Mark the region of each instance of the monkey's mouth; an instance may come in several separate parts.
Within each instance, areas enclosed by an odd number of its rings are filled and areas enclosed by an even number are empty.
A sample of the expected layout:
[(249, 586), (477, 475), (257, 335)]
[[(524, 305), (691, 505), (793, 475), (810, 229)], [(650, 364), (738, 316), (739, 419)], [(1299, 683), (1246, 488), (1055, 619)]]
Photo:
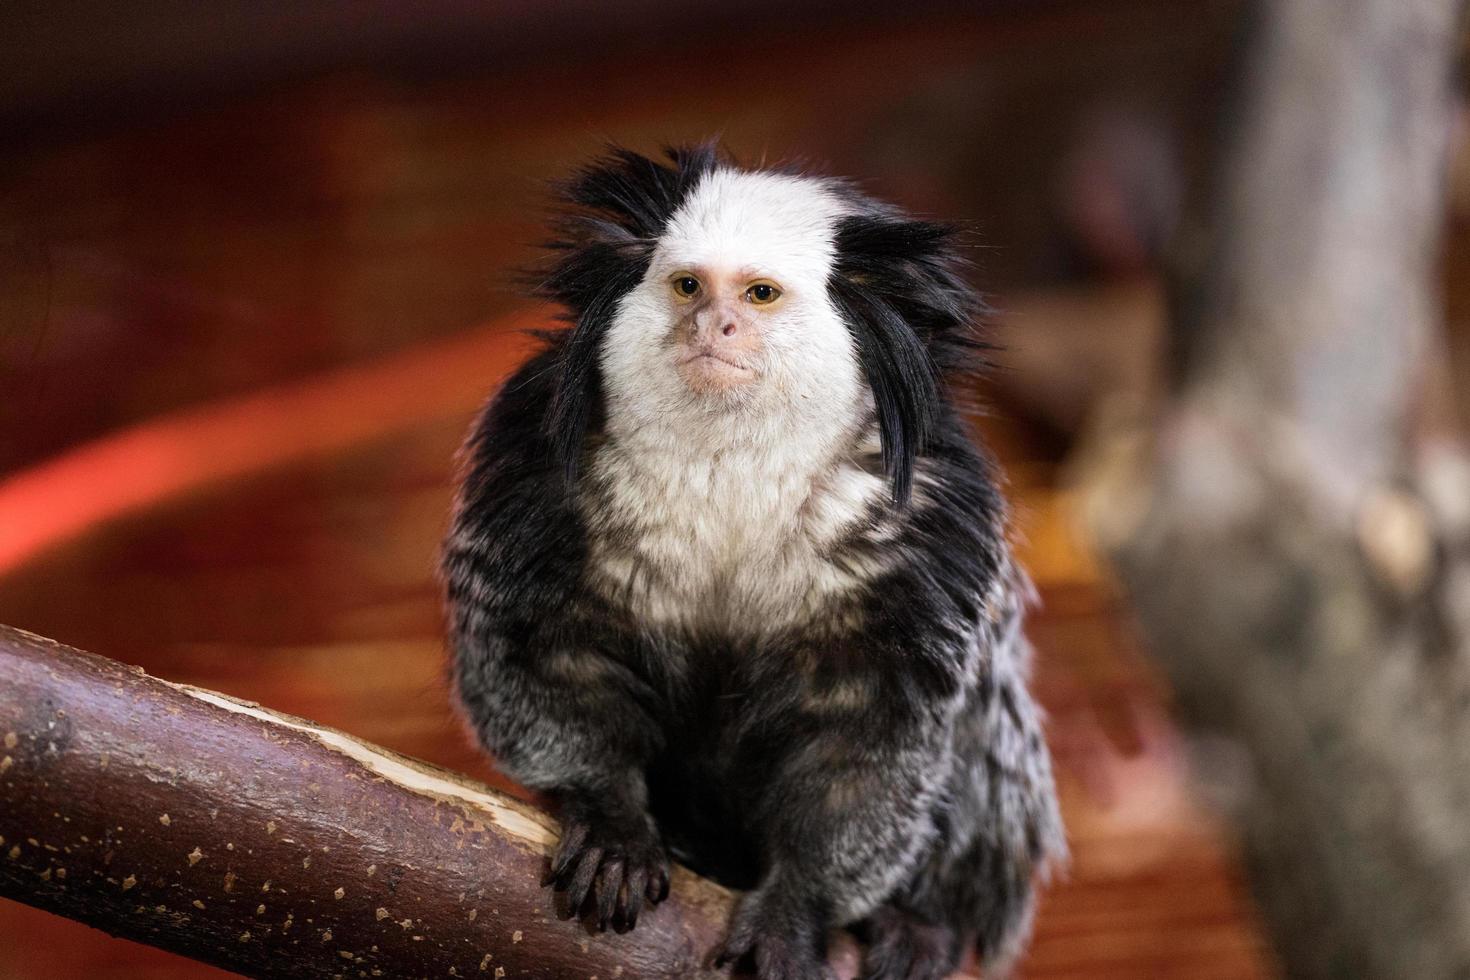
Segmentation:
[(691, 353), (681, 359), (678, 365), (679, 371), (685, 382), (695, 391), (724, 391), (742, 386), (754, 380), (757, 373), (754, 368), (731, 357), (712, 350), (699, 350)]
[(741, 371), (753, 371), (750, 367), (734, 359), (714, 351), (703, 350), (694, 352), (684, 359), (681, 364), (688, 364), (704, 360), (716, 362)]

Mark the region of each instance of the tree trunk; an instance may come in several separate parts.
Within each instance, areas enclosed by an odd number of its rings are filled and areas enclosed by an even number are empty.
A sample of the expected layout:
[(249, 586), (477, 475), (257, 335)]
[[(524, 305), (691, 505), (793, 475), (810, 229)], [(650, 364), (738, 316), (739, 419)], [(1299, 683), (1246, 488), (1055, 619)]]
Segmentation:
[(1458, 442), (1423, 426), (1425, 378), (1438, 344), (1434, 277), (1458, 12), (1454, 0), (1274, 0), (1259, 7), (1231, 145), (1221, 161), (1215, 211), (1180, 272), (1172, 330), (1175, 376), (1165, 405), (1097, 453), (1087, 515), (1128, 586), (1147, 641), (1171, 677), (1186, 724), (1238, 750), (1212, 756), (1240, 763), (1204, 774), (1217, 783), (1234, 771), (1233, 793), (1257, 897), (1290, 975), (1307, 977), (1445, 977), (1470, 975), (1470, 473)]
[(680, 868), (668, 901), (644, 913), (633, 933), (599, 935), (558, 915), (550, 892), (538, 885), (556, 834), (554, 822), (524, 803), (348, 736), (211, 692), (154, 679), (142, 671), (0, 626), (0, 894), (108, 931), (256, 977), (595, 977), (703, 978), (708, 952), (722, 935), (730, 893)]

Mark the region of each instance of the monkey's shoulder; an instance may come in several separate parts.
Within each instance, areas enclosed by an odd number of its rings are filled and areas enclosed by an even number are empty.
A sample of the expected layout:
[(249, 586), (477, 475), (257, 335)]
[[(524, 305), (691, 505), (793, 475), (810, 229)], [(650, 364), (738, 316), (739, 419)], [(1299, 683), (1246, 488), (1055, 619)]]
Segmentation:
[(453, 595), (457, 588), (481, 602), (496, 601), (506, 609), (524, 605), (527, 616), (557, 607), (573, 594), (586, 549), (585, 533), (563, 475), (553, 456), (545, 423), (552, 402), (558, 343), (554, 342), (522, 365), (499, 389), (479, 414), (462, 451), (462, 472), (454, 514), (443, 557), (443, 570)]
[(482, 409), (471, 430), (464, 449), (465, 469), (464, 478), (468, 481), (483, 473), (508, 466), (526, 467), (539, 463), (549, 477), (553, 472), (547, 423), (555, 393), (557, 370), (565, 340), (561, 335), (552, 335), (544, 348), (527, 360), (504, 381)]

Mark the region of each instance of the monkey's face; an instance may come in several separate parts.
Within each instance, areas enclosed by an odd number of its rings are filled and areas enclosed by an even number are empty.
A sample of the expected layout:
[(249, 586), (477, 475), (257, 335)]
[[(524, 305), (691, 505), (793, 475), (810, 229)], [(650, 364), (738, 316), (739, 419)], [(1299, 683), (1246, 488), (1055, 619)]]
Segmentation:
[(763, 334), (770, 329), (772, 316), (786, 295), (780, 284), (755, 265), (732, 270), (716, 264), (677, 270), (668, 279), (675, 304), (672, 311), (674, 356), (681, 376), (693, 392), (711, 394), (735, 391), (755, 383), (764, 345)]
[(705, 419), (718, 415), (799, 424), (849, 422), (858, 414), (865, 389), (851, 333), (831, 303), (827, 287), (834, 255), (834, 229), (844, 207), (820, 180), (776, 174), (717, 170), (704, 178), (669, 221), (640, 284), (623, 298), (605, 339), (601, 360), (611, 416), (644, 423), (654, 416), (681, 412)]

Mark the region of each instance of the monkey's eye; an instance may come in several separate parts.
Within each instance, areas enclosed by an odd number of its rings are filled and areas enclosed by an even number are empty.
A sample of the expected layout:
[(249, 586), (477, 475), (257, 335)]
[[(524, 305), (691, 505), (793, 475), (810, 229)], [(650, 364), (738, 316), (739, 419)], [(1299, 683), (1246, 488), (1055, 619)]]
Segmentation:
[(700, 281), (692, 275), (680, 274), (671, 279), (672, 288), (678, 297), (686, 299), (694, 297), (700, 290)]
[(772, 303), (782, 295), (781, 290), (773, 284), (761, 282), (752, 285), (746, 290), (745, 297), (747, 301), (757, 305), (766, 305)]

